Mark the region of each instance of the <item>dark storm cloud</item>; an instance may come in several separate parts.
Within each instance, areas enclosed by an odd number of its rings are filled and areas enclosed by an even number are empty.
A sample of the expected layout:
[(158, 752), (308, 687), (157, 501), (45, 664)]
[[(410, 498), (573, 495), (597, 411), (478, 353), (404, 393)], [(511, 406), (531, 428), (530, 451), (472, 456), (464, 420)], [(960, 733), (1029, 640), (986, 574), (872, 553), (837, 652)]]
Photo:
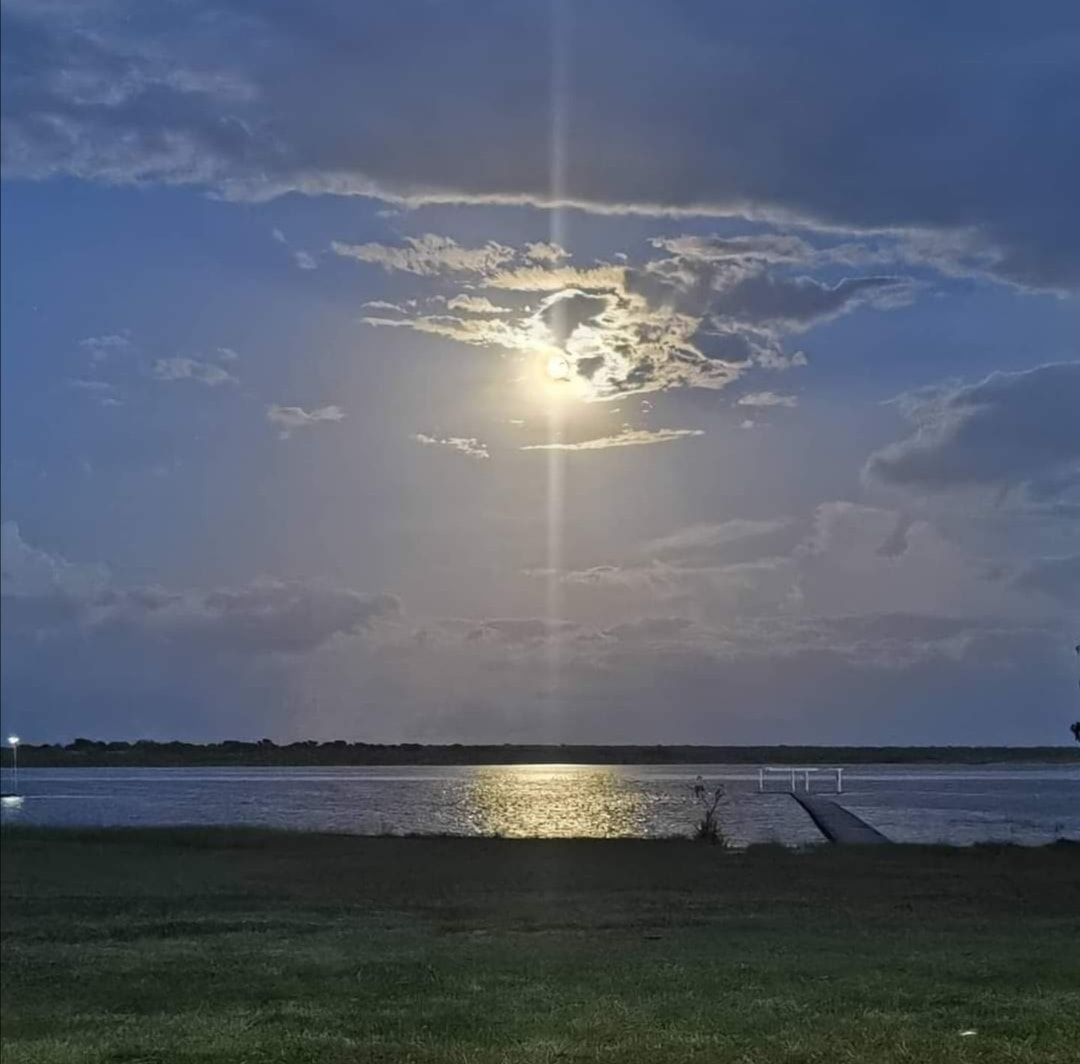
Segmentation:
[[(1080, 282), (1080, 210), (1072, 187), (1080, 162), (1076, 101), (1080, 86), (1080, 12), (1069, 1), (979, 9), (922, 2), (829, 7), (779, 0), (763, 4), (603, 3), (557, 6), (545, 3), (256, 4), (236, 0), (169, 7), (137, 4), (45, 6), (7, 4), (4, 20), (4, 165), (11, 175), (71, 174), (96, 180), (195, 183), (236, 196), (265, 197), (289, 190), (376, 195), (397, 201), (570, 202), (605, 211), (745, 213), (849, 230), (908, 232), (927, 256), (976, 258), (999, 276), (1034, 285), (1075, 286)], [(562, 187), (552, 193), (552, 110), (562, 114)], [(566, 69), (565, 96), (552, 95), (553, 40)]]
[(1080, 361), (1045, 365), (1015, 373), (994, 373), (979, 383), (925, 391), (902, 397), (901, 406), (917, 427), (915, 434), (872, 455), (865, 468), (868, 478), (879, 483), (917, 490), (937, 491), (980, 486), (1008, 489), (1035, 482), (1045, 495), (1052, 480), (1064, 490), (1074, 483), (1080, 460)]

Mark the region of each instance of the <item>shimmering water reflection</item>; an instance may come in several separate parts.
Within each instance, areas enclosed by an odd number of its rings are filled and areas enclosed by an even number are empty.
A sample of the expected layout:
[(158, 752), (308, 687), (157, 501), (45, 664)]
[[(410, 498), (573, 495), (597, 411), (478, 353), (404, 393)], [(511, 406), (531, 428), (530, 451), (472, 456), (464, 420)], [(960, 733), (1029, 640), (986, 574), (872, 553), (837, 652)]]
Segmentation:
[(580, 836), (596, 837), (635, 837), (649, 834), (648, 806), (652, 797), (640, 788), (627, 785), (627, 780), (610, 766), (537, 765), (533, 766), (483, 766), (476, 769), (469, 782), (465, 804), (470, 828), (477, 833), (522, 837)]
[[(789, 845), (819, 843), (822, 837), (798, 804), (774, 781), (779, 793), (757, 794), (757, 772), (752, 766), (713, 765), (635, 766), (523, 765), (257, 769), (89, 769), (21, 770), (18, 776), (23, 802), (2, 804), (3, 823), (104, 825), (239, 824), (364, 834), (396, 833), (496, 834), (511, 837), (535, 836), (650, 837), (691, 834), (698, 815), (691, 792), (695, 778), (724, 783), (729, 798), (721, 811), (722, 826), (735, 845), (773, 841)], [(1080, 765), (925, 766), (851, 765), (844, 774), (844, 804), (896, 841), (967, 843), (986, 839), (1038, 844), (1059, 837), (1080, 838)], [(4, 773), (3, 790), (12, 789), (8, 771)]]

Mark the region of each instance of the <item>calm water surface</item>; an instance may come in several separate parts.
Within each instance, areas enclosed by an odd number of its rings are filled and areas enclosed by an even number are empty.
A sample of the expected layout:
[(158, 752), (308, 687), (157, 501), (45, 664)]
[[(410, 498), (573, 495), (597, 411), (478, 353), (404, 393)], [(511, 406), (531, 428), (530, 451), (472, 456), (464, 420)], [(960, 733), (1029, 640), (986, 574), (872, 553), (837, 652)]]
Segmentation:
[[(689, 834), (696, 819), (691, 787), (698, 776), (728, 788), (722, 823), (736, 845), (772, 841), (798, 846), (822, 841), (818, 831), (788, 792), (789, 778), (775, 778), (769, 785), (773, 793), (758, 794), (756, 769), (727, 765), (631, 766), (529, 765), (521, 766), (284, 768), (84, 769), (22, 770), (18, 776), (22, 802), (4, 801), (3, 823), (98, 825), (240, 824), (370, 834), (388, 832), (614, 837)], [(843, 804), (896, 841), (969, 843), (988, 840), (1039, 843), (1062, 837), (1080, 839), (1080, 766), (859, 766), (845, 769)], [(813, 788), (822, 793), (833, 790), (832, 780), (822, 773)], [(10, 772), (4, 771), (4, 791), (13, 790)]]

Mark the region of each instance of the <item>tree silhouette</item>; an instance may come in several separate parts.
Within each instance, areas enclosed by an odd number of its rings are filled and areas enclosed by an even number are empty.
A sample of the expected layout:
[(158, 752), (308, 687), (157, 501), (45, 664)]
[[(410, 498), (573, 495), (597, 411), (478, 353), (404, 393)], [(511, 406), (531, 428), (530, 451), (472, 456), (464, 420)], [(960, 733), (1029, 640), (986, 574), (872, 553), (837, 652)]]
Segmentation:
[[(1075, 739), (1080, 744), (1080, 721), (1076, 721), (1069, 727)], [(1080, 643), (1074, 647), (1076, 653), (1080, 656)]]
[(693, 837), (697, 840), (723, 846), (728, 846), (728, 839), (721, 826), (719, 819), (719, 807), (725, 802), (726, 792), (723, 784), (718, 784), (712, 789), (699, 774), (693, 786), (694, 801), (702, 808), (702, 819), (698, 824)]

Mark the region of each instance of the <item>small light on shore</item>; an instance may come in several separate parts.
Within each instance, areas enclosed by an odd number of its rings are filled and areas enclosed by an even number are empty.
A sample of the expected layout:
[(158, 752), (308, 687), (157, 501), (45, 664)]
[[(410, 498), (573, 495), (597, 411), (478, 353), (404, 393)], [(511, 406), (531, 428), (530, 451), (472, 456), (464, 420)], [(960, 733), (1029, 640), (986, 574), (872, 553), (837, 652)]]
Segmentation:
[(977, 1031), (973, 1029), (968, 1029), (960, 1032), (960, 1037), (966, 1037), (975, 1036), (977, 1033)]
[(20, 743), (20, 739), (18, 735), (8, 735), (7, 740), (8, 744), (13, 747), (17, 747)]

